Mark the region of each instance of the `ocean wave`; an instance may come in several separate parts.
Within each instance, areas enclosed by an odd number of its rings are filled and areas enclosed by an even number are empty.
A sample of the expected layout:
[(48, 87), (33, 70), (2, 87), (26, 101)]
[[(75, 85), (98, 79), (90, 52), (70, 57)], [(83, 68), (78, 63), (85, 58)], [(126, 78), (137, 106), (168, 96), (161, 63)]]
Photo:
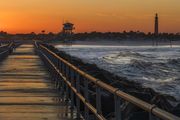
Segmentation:
[(180, 88), (179, 86), (180, 82), (180, 52), (179, 46), (178, 48), (156, 47), (146, 47), (148, 48), (142, 47), (143, 48), (139, 47), (130, 48), (132, 47), (120, 48), (107, 48), (103, 47), (101, 48), (97, 48), (89, 49), (91, 48), (83, 49), (79, 49), (81, 48), (75, 49), (62, 49), (73, 56), (74, 56), (78, 57), (82, 59), (86, 62), (96, 64), (101, 68), (113, 73), (118, 76), (127, 78), (129, 80), (135, 81), (153, 89), (161, 93), (165, 93), (170, 94), (176, 98), (180, 100), (180, 96), (179, 92)]
[(136, 68), (143, 69), (143, 70), (148, 68), (146, 67), (149, 67), (153, 65), (153, 63), (152, 62), (148, 62), (141, 60), (132, 59), (131, 62), (130, 66)]
[[(176, 58), (178, 59), (167, 59), (167, 62), (161, 61), (163, 62), (154, 62), (146, 61), (142, 60), (132, 59), (130, 63), (130, 66), (137, 68), (146, 69), (150, 67), (153, 67), (157, 69), (158, 70), (157, 68), (159, 67), (160, 68), (167, 68), (171, 66), (174, 67), (180, 67), (180, 58)], [(164, 70), (165, 72), (165, 69)]]
[(146, 56), (141, 54), (137, 52), (127, 51), (119, 51), (121, 52), (111, 53), (104, 56), (100, 57), (100, 59), (104, 60), (109, 63), (114, 64), (129, 64), (132, 58), (133, 59), (138, 59), (136, 60), (145, 59), (149, 59), (149, 57), (152, 58), (152, 56)]
[(178, 59), (168, 59), (168, 64), (175, 65), (176, 65), (180, 66), (180, 58), (176, 58)]
[(104, 56), (104, 58), (108, 58), (117, 59), (121, 57), (148, 57), (136, 52), (126, 51), (122, 51), (117, 53), (111, 54)]

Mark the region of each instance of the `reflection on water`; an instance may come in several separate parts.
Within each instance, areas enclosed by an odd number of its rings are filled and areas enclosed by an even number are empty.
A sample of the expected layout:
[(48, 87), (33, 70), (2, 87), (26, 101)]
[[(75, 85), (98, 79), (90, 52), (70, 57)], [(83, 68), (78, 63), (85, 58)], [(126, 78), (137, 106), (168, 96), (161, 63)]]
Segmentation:
[(180, 85), (179, 87), (180, 81), (180, 46), (173, 46), (173, 48), (172, 48), (168, 46), (160, 46), (156, 47), (148, 46), (98, 46), (78, 45), (74, 45), (72, 46), (56, 46), (61, 50), (63, 50), (68, 53), (74, 56), (78, 57), (87, 62), (97, 64), (99, 67), (111, 72), (115, 73), (117, 75), (121, 76), (126, 77), (130, 80), (132, 80), (138, 82), (147, 87), (150, 87), (157, 91), (165, 94), (169, 94), (176, 97), (179, 101), (180, 99)]

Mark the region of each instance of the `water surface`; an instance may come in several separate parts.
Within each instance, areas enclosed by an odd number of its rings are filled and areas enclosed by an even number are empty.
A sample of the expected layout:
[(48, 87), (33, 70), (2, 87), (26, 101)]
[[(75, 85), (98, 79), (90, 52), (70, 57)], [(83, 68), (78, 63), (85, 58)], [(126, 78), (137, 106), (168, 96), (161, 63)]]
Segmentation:
[(82, 45), (65, 46), (57, 45), (59, 46), (55, 46), (61, 50), (62, 50), (71, 55), (82, 59), (83, 61), (94, 64), (97, 64), (97, 66), (115, 74), (119, 76), (128, 78), (128, 80), (136, 81), (137, 82), (143, 85), (143, 86), (152, 88), (156, 91), (164, 94), (168, 94), (175, 97), (176, 98), (180, 101), (180, 52), (180, 46), (173, 46), (172, 48), (169, 46), (160, 46), (156, 47), (148, 46), (103, 46), (97, 45), (99, 46), (93, 45), (94, 46)]

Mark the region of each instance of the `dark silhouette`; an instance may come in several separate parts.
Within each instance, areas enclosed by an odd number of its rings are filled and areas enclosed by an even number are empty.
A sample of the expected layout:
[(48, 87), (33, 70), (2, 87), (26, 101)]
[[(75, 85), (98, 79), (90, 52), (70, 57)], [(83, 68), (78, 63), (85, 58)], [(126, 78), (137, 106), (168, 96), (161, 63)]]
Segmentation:
[(154, 33), (157, 37), (159, 33), (159, 25), (158, 14), (156, 12), (155, 19), (155, 26), (154, 30), (155, 28)]

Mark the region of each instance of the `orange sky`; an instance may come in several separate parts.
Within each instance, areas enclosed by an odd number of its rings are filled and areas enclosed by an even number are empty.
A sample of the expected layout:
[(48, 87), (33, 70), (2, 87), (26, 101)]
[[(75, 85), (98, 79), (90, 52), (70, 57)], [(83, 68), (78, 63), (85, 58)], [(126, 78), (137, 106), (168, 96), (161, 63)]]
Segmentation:
[(35, 32), (39, 33), (43, 29), (49, 32), (51, 31), (56, 33), (60, 31), (63, 20), (68, 20), (74, 23), (76, 28), (75, 32), (103, 31), (101, 32), (110, 31), (121, 31), (138, 30), (146, 32), (151, 31), (152, 33), (153, 29), (154, 15), (157, 11), (159, 13), (160, 21), (160, 32), (180, 32), (180, 0), (0, 0), (0, 30), (6, 31), (12, 33), (26, 33)]

